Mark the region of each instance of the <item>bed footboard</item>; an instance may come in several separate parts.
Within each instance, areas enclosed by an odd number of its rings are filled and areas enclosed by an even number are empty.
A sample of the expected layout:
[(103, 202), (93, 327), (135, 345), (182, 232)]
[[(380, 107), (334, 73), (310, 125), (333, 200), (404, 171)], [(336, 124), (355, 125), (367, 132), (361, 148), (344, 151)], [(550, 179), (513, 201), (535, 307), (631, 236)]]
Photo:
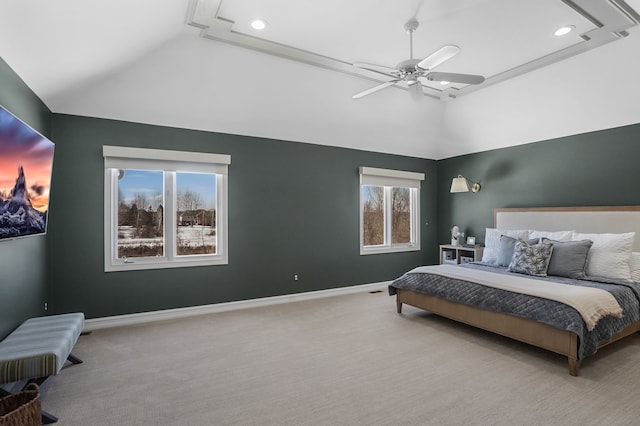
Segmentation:
[(396, 302), (398, 313), (402, 313), (402, 304), (407, 304), (453, 320), (492, 332), (566, 356), (568, 360), (569, 372), (572, 376), (577, 376), (579, 371), (578, 354), (578, 338), (576, 334), (535, 321), (506, 314), (489, 311), (428, 295), (415, 292), (409, 290), (397, 289)]

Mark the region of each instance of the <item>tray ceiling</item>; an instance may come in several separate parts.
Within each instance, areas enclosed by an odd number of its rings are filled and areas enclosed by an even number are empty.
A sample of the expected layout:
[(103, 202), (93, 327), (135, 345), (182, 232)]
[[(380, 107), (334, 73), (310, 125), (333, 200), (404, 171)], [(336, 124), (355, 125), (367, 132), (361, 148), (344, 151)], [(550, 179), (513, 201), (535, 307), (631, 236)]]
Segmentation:
[[(304, 2), (288, 0), (193, 0), (187, 18), (189, 24), (202, 30), (201, 36), (371, 79), (372, 85), (390, 80), (384, 76), (352, 65), (363, 62), (392, 68), (410, 57), (409, 36), (402, 26), (412, 17), (421, 24), (414, 34), (414, 56), (418, 59), (424, 58), (445, 45), (457, 45), (462, 52), (438, 67), (435, 71), (483, 75), (487, 79), (482, 85), (442, 84), (421, 79), (426, 95), (445, 99), (452, 98), (522, 74), (627, 36), (626, 30), (640, 22), (640, 17), (631, 5), (639, 1), (545, 0), (530, 1), (498, 0), (408, 0), (391, 2), (384, 0), (324, 0), (320, 2)], [(263, 30), (254, 30), (250, 24), (256, 17), (268, 23)], [(556, 29), (570, 25), (575, 29), (563, 37), (553, 35)]]

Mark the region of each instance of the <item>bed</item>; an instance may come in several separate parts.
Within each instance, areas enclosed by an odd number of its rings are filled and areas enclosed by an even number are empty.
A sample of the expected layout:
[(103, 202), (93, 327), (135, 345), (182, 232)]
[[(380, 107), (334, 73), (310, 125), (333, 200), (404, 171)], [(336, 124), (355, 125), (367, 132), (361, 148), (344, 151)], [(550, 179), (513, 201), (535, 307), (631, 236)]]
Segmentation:
[[(593, 355), (601, 348), (640, 330), (640, 265), (633, 261), (640, 259), (640, 206), (625, 207), (595, 207), (494, 209), (494, 229), (487, 229), (485, 253), (482, 262), (454, 266), (438, 265), (416, 268), (389, 284), (389, 293), (396, 296), (397, 313), (401, 313), (404, 304), (567, 356), (570, 375), (577, 377), (582, 360)], [(524, 250), (544, 241), (544, 246), (554, 245), (547, 258), (547, 267), (551, 267), (550, 259), (555, 261), (553, 273), (566, 276), (514, 273), (514, 258)], [(581, 275), (559, 262), (567, 247), (587, 246)], [(518, 246), (508, 268), (504, 266), (505, 251), (509, 241)], [(572, 294), (558, 298), (544, 292), (555, 292), (555, 287)], [(594, 309), (599, 313), (591, 319), (585, 309)], [(495, 239), (496, 234), (501, 245), (496, 246)], [(492, 256), (503, 257), (494, 261)], [(590, 298), (601, 297), (597, 302)]]

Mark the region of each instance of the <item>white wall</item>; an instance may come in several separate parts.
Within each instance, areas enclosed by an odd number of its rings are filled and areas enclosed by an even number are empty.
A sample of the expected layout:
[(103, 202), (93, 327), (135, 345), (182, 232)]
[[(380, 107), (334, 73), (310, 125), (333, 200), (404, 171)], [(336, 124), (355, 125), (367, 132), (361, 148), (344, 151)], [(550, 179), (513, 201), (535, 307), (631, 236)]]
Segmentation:
[[(94, 28), (94, 20), (79, 20), (75, 15), (62, 23), (49, 19), (55, 7), (28, 15), (34, 6), (18, 2), (0, 17), (0, 55), (23, 79), (53, 112), (113, 119), (319, 144), (435, 159), (543, 140), (640, 122), (640, 110), (635, 99), (640, 90), (640, 27), (631, 28), (629, 37), (541, 69), (477, 91), (446, 103), (427, 97), (415, 103), (406, 91), (389, 88), (359, 100), (350, 99), (353, 94), (374, 86), (375, 82), (199, 37), (197, 29), (184, 25), (182, 12), (188, 0), (181, 0), (153, 19), (154, 25), (141, 25), (130, 16), (118, 25), (136, 29), (136, 36), (127, 38), (124, 31), (110, 34), (113, 24), (109, 19)], [(122, 14), (118, 8), (104, 7), (87, 14), (104, 13)], [(24, 25), (25, 15), (36, 21), (34, 25)], [(640, 0), (629, 0), (638, 11)], [(136, 46), (135, 52), (127, 49), (129, 43)]]
[[(50, 100), (51, 108), (55, 112), (196, 129), (360, 149), (432, 159), (437, 153), (437, 135), (442, 112), (440, 101), (426, 97), (418, 102), (413, 101), (407, 91), (389, 88), (359, 100), (352, 100), (351, 95), (379, 83), (198, 37), (186, 31), (162, 46), (115, 71), (60, 93)], [(170, 66), (169, 79), (164, 71)], [(199, 85), (189, 84), (202, 81)]]
[(444, 114), (437, 159), (510, 146), (621, 126), (640, 122), (640, 29), (636, 26), (630, 30), (630, 36), (579, 55), (513, 79), (485, 88), (444, 104)]

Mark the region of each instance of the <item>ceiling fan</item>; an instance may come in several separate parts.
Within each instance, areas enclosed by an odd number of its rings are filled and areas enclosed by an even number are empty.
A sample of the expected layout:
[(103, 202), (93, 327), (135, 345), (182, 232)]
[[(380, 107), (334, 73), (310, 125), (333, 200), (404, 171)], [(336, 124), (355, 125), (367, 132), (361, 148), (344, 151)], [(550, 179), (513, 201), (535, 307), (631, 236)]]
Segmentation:
[(430, 71), (460, 52), (460, 47), (453, 45), (446, 45), (422, 60), (413, 58), (413, 34), (420, 24), (417, 20), (412, 19), (405, 23), (404, 27), (410, 36), (410, 59), (401, 62), (394, 68), (378, 65), (363, 63), (353, 63), (354, 66), (376, 72), (391, 78), (391, 80), (351, 96), (354, 99), (358, 99), (400, 82), (405, 82), (412, 97), (419, 100), (423, 93), (423, 88), (419, 78), (425, 78), (430, 81), (437, 81), (450, 83), (473, 84), (481, 84), (485, 80), (484, 76), (443, 72), (436, 72)]

